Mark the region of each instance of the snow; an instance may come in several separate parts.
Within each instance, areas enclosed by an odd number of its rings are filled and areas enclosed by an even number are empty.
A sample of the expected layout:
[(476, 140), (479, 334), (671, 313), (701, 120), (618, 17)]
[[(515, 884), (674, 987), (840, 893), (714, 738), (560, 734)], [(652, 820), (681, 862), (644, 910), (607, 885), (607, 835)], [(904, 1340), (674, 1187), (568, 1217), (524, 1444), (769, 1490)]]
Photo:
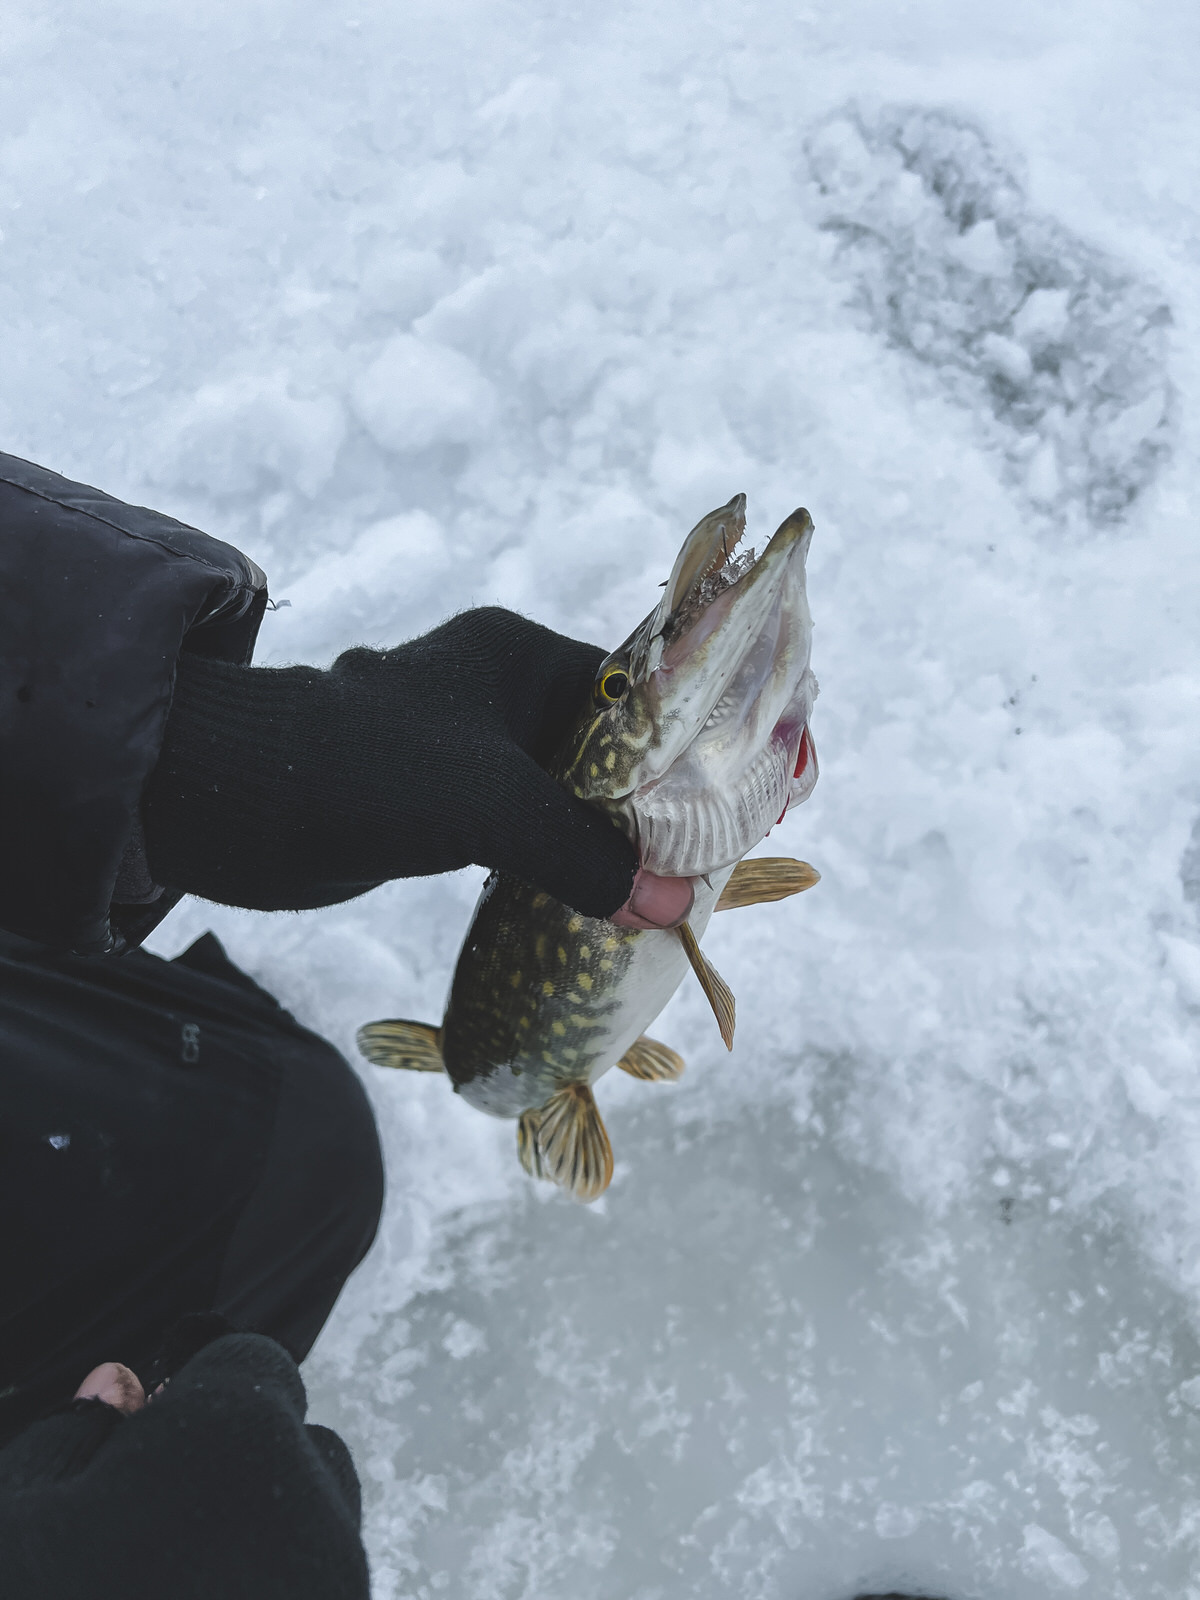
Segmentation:
[[(739, 997), (739, 1044), (729, 1059), (694, 987), (681, 992), (655, 1030), (690, 1061), (678, 1087), (604, 1081), (599, 1094), (618, 1158), (612, 1191), (590, 1211), (530, 1186), (515, 1162), (513, 1128), (474, 1114), (436, 1080), (390, 1078), (360, 1062), (386, 1141), (390, 1192), (381, 1236), (307, 1365), (315, 1414), (345, 1429), (363, 1473), (376, 1595), (811, 1597), (908, 1586), (962, 1600), (1200, 1597), (1200, 1091), (1200, 763), (1196, 746), (1198, 401), (1196, 12), (1183, 5), (851, 0), (835, 9), (705, 0), (583, 9), (509, 0), (318, 7), (300, 0), (11, 4), (0, 34), (0, 417), (6, 449), (198, 524), (248, 551), (290, 605), (265, 619), (260, 661), (327, 660), (350, 643), (395, 643), (467, 604), (503, 602), (580, 636), (615, 644), (646, 610), (692, 522), (745, 489), (753, 544), (799, 502), (811, 509), (819, 786), (768, 845), (813, 860), (824, 881), (799, 900), (718, 918), (705, 944)], [(355, 1026), (387, 1014), (436, 1019), (480, 875), (389, 886), (344, 908), (271, 918), (186, 902), (153, 940), (168, 955), (211, 926), (248, 970), (352, 1056)]]

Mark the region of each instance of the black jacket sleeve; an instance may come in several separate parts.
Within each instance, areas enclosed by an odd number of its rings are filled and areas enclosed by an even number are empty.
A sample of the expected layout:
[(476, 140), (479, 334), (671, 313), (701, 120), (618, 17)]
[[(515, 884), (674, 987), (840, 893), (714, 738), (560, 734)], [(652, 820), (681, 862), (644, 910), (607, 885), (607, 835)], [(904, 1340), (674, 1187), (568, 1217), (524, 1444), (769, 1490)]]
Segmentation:
[(186, 891), (253, 909), (295, 909), (342, 901), (393, 877), (442, 872), (474, 863), (510, 871), (591, 916), (608, 916), (628, 899), (637, 865), (636, 852), (608, 820), (547, 777), (543, 764), (570, 720), (585, 706), (600, 651), (495, 608), (466, 614), (391, 652), (349, 651), (329, 671), (248, 667), (267, 597), (264, 574), (235, 549), (160, 514), (130, 506), (14, 457), (0, 456), (0, 840), (0, 927), (39, 943), (84, 954), (136, 946)]
[(304, 1422), (306, 1397), (296, 1366), (275, 1342), (252, 1334), (230, 1334), (206, 1346), (144, 1410), (125, 1418), (94, 1401), (33, 1425), (0, 1454), (0, 1568), (6, 1600), (280, 1600), (369, 1600), (368, 1568), (360, 1536), (359, 1484), (348, 1451), (336, 1433)]
[(248, 662), (267, 599), (265, 578), (256, 566), (232, 547), (158, 513), (129, 505), (13, 456), (0, 455), (0, 841), (0, 927), (43, 944), (91, 952), (139, 941), (177, 900), (150, 879), (140, 834), (141, 791), (160, 754), (179, 651), (235, 662)]

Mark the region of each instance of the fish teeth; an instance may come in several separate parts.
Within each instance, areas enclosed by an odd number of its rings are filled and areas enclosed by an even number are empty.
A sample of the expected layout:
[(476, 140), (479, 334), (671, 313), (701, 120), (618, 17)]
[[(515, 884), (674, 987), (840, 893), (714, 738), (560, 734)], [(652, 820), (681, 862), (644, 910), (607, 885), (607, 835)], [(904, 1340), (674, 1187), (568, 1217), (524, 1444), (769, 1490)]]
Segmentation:
[(714, 727), (726, 719), (735, 706), (735, 696), (729, 691), (723, 694), (716, 704), (703, 725), (702, 732)]

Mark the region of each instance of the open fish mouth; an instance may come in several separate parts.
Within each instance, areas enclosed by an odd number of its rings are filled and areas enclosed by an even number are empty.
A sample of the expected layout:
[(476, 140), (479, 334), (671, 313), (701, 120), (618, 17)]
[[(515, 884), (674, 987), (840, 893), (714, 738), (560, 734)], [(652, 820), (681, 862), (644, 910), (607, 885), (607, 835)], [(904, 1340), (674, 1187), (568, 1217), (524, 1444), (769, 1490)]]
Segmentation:
[(791, 805), (809, 797), (819, 770), (808, 724), (818, 687), (810, 669), (811, 625), (805, 586), (805, 562), (813, 528), (808, 512), (798, 509), (781, 525), (760, 557), (740, 548), (745, 530), (745, 495), (739, 495), (696, 525), (681, 549), (659, 605), (610, 662), (625, 662), (642, 749), (628, 767), (626, 784), (606, 797), (650, 870), (668, 876), (696, 876), (730, 865), (761, 840)]

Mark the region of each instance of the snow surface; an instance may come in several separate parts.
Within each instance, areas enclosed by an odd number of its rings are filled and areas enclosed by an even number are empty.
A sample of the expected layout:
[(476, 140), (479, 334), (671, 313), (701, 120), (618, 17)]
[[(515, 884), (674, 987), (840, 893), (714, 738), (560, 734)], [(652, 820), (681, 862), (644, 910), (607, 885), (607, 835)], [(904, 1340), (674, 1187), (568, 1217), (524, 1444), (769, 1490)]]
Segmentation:
[[(613, 644), (648, 607), (686, 528), (741, 489), (760, 538), (799, 502), (812, 509), (820, 786), (771, 842), (817, 863), (825, 880), (801, 900), (720, 918), (706, 944), (739, 996), (739, 1046), (728, 1059), (694, 987), (680, 993), (656, 1030), (691, 1061), (678, 1088), (605, 1081), (600, 1094), (619, 1162), (611, 1193), (590, 1211), (531, 1186), (516, 1167), (513, 1129), (475, 1114), (438, 1082), (364, 1071), (387, 1144), (390, 1190), (382, 1234), (307, 1366), (315, 1413), (345, 1429), (362, 1469), (377, 1596), (843, 1598), (904, 1584), (962, 1600), (1200, 1596), (1200, 827), (1197, 493), (1200, 12), (1178, 0), (1033, 0), (567, 6), (529, 0), (9, 4), (0, 34), (0, 418), (5, 448), (194, 522), (248, 550), (291, 606), (267, 617), (261, 661), (326, 660), (349, 643), (395, 643), (468, 603), (502, 601), (581, 636)], [(350, 1053), (355, 1025), (381, 1015), (437, 1016), (479, 878), (394, 884), (342, 909), (273, 918), (185, 903), (153, 940), (168, 955), (211, 926), (248, 970)]]

